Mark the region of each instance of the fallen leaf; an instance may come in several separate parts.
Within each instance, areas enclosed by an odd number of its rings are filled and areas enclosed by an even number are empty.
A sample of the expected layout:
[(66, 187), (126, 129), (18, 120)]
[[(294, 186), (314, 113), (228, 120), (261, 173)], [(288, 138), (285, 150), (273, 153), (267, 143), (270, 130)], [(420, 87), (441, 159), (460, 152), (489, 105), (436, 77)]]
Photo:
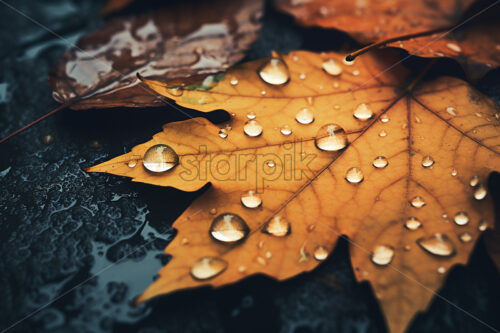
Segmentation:
[(138, 82), (136, 73), (165, 80), (182, 79), (221, 72), (244, 57), (245, 52), (256, 39), (261, 25), (263, 1), (243, 0), (227, 2), (220, 0), (210, 2), (204, 1), (186, 1), (174, 4), (150, 14), (145, 14), (129, 17), (114, 18), (105, 26), (80, 40), (77, 47), (67, 51), (51, 74), (50, 81), (54, 97), (59, 103), (77, 102), (71, 107), (75, 109), (100, 108), (123, 106), (138, 107), (163, 105), (161, 100)]
[(126, 7), (131, 4), (134, 0), (108, 0), (105, 6), (102, 11), (103, 14), (106, 15), (120, 10)]
[(449, 27), (445, 31), (429, 36), (414, 38), (407, 40), (388, 44), (389, 46), (401, 48), (417, 56), (434, 58), (445, 57), (453, 58), (461, 64), (470, 79), (477, 80), (491, 69), (500, 66), (500, 22), (498, 18), (499, 13), (496, 7), (491, 7), (479, 16), (455, 28), (450, 28), (464, 20), (464, 14), (475, 0), (419, 1), (396, 0), (388, 1), (346, 1), (338, 0), (334, 1), (316, 0), (306, 1), (284, 0), (275, 0), (277, 8), (286, 13), (293, 15), (300, 24), (307, 26), (318, 26), (326, 28), (333, 28), (347, 32), (361, 43), (371, 43), (383, 41), (387, 39)]
[[(220, 127), (200, 118), (167, 124), (151, 141), (134, 147), (131, 152), (88, 169), (92, 172), (105, 172), (130, 177), (135, 181), (193, 191), (210, 182), (212, 186), (197, 199), (173, 224), (179, 232), (165, 250), (173, 258), (160, 272), (160, 277), (138, 298), (140, 302), (172, 291), (203, 286), (220, 287), (260, 272), (281, 281), (313, 269), (329, 255), (341, 234), (350, 238), (352, 263), (357, 280), (369, 280), (385, 314), (391, 332), (402, 332), (416, 313), (425, 309), (453, 265), (465, 264), (480, 233), (479, 226), (494, 220), (491, 196), (478, 196), (489, 173), (500, 168), (500, 135), (497, 105), (460, 79), (445, 77), (423, 83), (411, 91), (404, 89), (409, 73), (400, 65), (392, 66), (400, 58), (387, 50), (360, 57), (352, 64), (343, 64), (341, 54), (297, 51), (282, 57), (289, 70), (289, 81), (281, 85), (268, 84), (259, 78), (258, 71), (270, 61), (275, 65), (263, 76), (268, 82), (283, 83), (287, 78), (285, 69), (277, 58), (253, 61), (232, 68), (216, 86), (209, 90), (185, 90), (181, 96), (170, 95), (161, 81), (143, 79), (153, 90), (172, 99), (179, 105), (207, 112), (222, 108), (233, 115), (232, 120)], [(344, 149), (343, 132), (348, 143)]]

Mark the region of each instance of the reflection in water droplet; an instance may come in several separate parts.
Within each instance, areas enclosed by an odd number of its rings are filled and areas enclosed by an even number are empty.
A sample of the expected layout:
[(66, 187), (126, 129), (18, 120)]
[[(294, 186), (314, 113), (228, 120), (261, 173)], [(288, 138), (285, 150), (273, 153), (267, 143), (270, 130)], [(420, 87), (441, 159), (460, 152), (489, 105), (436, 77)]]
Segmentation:
[(478, 229), (481, 231), (485, 231), (488, 227), (488, 222), (484, 219), (480, 221), (478, 225)]
[(481, 200), (485, 198), (487, 194), (487, 191), (484, 185), (480, 184), (479, 184), (474, 191), (474, 198), (477, 200)]
[(405, 223), (405, 227), (409, 230), (413, 230), (412, 231), (416, 230), (420, 228), (422, 224), (421, 223), (416, 217), (409, 217)]
[(336, 76), (340, 75), (342, 72), (342, 68), (340, 64), (334, 59), (331, 58), (326, 60), (322, 63), (322, 67), (325, 72), (329, 74), (329, 75)]
[(247, 208), (255, 208), (259, 207), (262, 203), (262, 199), (259, 195), (254, 193), (255, 192), (251, 190), (247, 192), (244, 192), (241, 196), (241, 203)]
[(264, 90), (262, 90), (261, 93), (262, 96), (266, 95), (267, 92)]
[(371, 261), (377, 265), (384, 266), (389, 264), (392, 260), (394, 256), (394, 250), (391, 246), (383, 245), (379, 245), (375, 246), (371, 255)]
[(386, 137), (387, 136), (387, 132), (385, 130), (381, 130), (379, 133), (379, 136), (382, 137)]
[(202, 257), (193, 264), (191, 268), (191, 273), (192, 277), (198, 280), (204, 280), (212, 278), (220, 274), (226, 269), (228, 265), (226, 261), (222, 259), (214, 257)]
[(255, 120), (250, 120), (246, 122), (244, 126), (244, 133), (249, 136), (251, 137), (255, 137), (261, 135), (263, 131), (263, 128), (261, 124)]
[(419, 208), (423, 207), (426, 203), (425, 202), (421, 196), (416, 196), (412, 198), (410, 202), (411, 206), (416, 207), (414, 208)]
[(313, 255), (316, 260), (321, 261), (325, 260), (328, 256), (328, 252), (326, 248), (323, 246), (319, 246), (314, 250)]
[(363, 172), (359, 168), (355, 167), (351, 167), (353, 168), (348, 169), (345, 175), (345, 178), (348, 182), (353, 183), (360, 183), (364, 178)]
[(235, 214), (231, 213), (224, 213), (214, 218), (210, 227), (210, 233), (213, 238), (219, 241), (226, 243), (231, 243), (239, 241), (246, 237), (249, 233), (249, 229), (245, 221), (239, 216)]
[(468, 214), (466, 212), (460, 211), (462, 212), (457, 212), (454, 217), (454, 220), (457, 225), (464, 225), (468, 224), (469, 220)]
[(440, 266), (441, 267), (438, 267), (437, 271), (439, 272), (437, 273), (444, 274), (446, 272), (446, 268), (444, 266)]
[(267, 222), (263, 230), (263, 232), (264, 232), (277, 237), (282, 237), (287, 235), (290, 231), (290, 223), (280, 216), (276, 216)]
[(430, 156), (425, 156), (424, 158), (423, 156), (422, 162), (422, 166), (426, 168), (431, 167), (434, 163), (434, 161), (432, 157)]
[(255, 119), (256, 117), (255, 111), (254, 113), (253, 111), (248, 113), (247, 114), (247, 118), (251, 120)]
[(262, 265), (265, 266), (267, 263), (265, 259), (259, 256), (259, 257), (256, 258), (257, 262)]
[(316, 147), (321, 150), (326, 151), (337, 151), (343, 149), (347, 146), (347, 136), (343, 128), (336, 124), (326, 124), (319, 129), (316, 135), (315, 140)]
[(209, 211), (209, 212), (211, 215), (215, 215), (217, 213), (217, 209), (214, 207), (215, 208), (211, 208)]
[(303, 80), (307, 78), (305, 77), (307, 77), (305, 73), (300, 73), (299, 76), (299, 78)]
[(285, 135), (286, 136), (290, 135), (291, 133), (292, 135), (292, 131), (291, 128), (287, 125), (283, 125), (280, 130), (281, 134)]
[(437, 233), (428, 237), (421, 238), (417, 240), (417, 244), (425, 250), (430, 253), (437, 256), (452, 256), (455, 252), (455, 248), (453, 243), (445, 234)]
[(472, 176), (469, 183), (470, 185), (470, 186), (474, 187), (478, 185), (479, 183), (479, 177), (475, 175), (476, 176)]
[(271, 58), (260, 68), (259, 73), (260, 78), (265, 82), (272, 85), (281, 85), (286, 83), (289, 79), (289, 71), (287, 66), (283, 60), (279, 58)]
[(452, 43), (447, 43), (446, 46), (451, 50), (459, 53), (463, 50), (461, 48), (458, 44)]
[(313, 122), (314, 120), (314, 115), (310, 109), (306, 108), (303, 108), (296, 114), (295, 118), (298, 123), (303, 124), (309, 124)]
[(238, 83), (239, 82), (237, 78), (236, 77), (232, 77), (234, 78), (231, 78), (230, 83), (231, 85), (236, 86)]
[(268, 160), (267, 162), (266, 160), (266, 165), (271, 168), (274, 168), (275, 166), (275, 162), (272, 160)]
[(389, 122), (390, 118), (389, 120), (389, 117), (385, 114), (380, 117), (380, 121), (383, 123), (385, 123)]
[(127, 167), (134, 168), (137, 164), (137, 160), (135, 159), (130, 159), (127, 164), (129, 166)]
[(245, 273), (246, 271), (246, 266), (242, 265), (241, 264), (238, 268), (238, 272), (241, 273)]
[(453, 169), (452, 167), (451, 174), (453, 177), (457, 176), (457, 171), (454, 167)]
[(218, 134), (219, 136), (220, 137), (224, 139), (227, 138), (228, 134), (228, 132), (225, 128), (221, 128), (223, 129), (220, 129)]
[(472, 240), (472, 235), (468, 232), (464, 232), (459, 235), (459, 237), (460, 241), (466, 243), (471, 242)]
[(388, 163), (388, 159), (383, 156), (379, 156), (374, 159), (373, 163), (372, 163), (375, 168), (383, 168), (387, 167)]
[(361, 72), (357, 69), (356, 69), (352, 71), (352, 75), (354, 76), (358, 76), (360, 73)]
[(453, 116), (456, 116), (457, 114), (455, 108), (451, 107), (447, 107), (446, 110), (447, 113)]
[(364, 103), (361, 104), (354, 110), (353, 115), (356, 119), (361, 120), (366, 120), (370, 119), (373, 115), (373, 111)]
[(149, 148), (144, 155), (143, 160), (143, 165), (148, 171), (155, 172), (164, 172), (169, 170), (176, 166), (179, 162), (179, 158), (175, 151), (171, 147), (167, 145), (162, 144), (158, 144)]

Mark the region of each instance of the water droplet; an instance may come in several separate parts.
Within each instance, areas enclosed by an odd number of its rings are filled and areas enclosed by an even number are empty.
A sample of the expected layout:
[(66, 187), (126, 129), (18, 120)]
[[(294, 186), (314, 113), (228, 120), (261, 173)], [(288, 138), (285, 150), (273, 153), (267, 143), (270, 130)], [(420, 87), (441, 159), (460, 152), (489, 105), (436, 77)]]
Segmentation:
[(261, 124), (255, 120), (250, 120), (246, 122), (244, 126), (244, 133), (249, 136), (251, 137), (255, 137), (261, 135), (263, 131), (263, 128)]
[(276, 216), (267, 222), (263, 230), (263, 232), (265, 232), (271, 235), (278, 237), (282, 237), (287, 235), (290, 231), (290, 223), (280, 216)]
[(358, 105), (358, 107), (354, 110), (353, 115), (356, 119), (361, 120), (367, 120), (373, 117), (373, 112), (365, 103), (361, 103), (363, 104)]
[(307, 227), (307, 231), (310, 232), (314, 231), (315, 227), (316, 227), (315, 224), (309, 224)]
[(183, 95), (183, 89), (182, 89), (178, 87), (173, 87), (175, 88), (167, 88), (164, 90), (168, 91), (166, 92), (172, 96), (177, 97), (179, 97)]
[(425, 206), (426, 203), (425, 202), (421, 196), (416, 196), (412, 198), (410, 202), (411, 206), (415, 207), (416, 208), (420, 208), (424, 206)]
[(280, 130), (281, 134), (285, 135), (286, 136), (290, 135), (291, 133), (292, 135), (292, 131), (291, 128), (287, 125), (283, 125)]
[(348, 169), (345, 175), (345, 178), (348, 182), (353, 183), (360, 183), (364, 178), (363, 172), (359, 168), (355, 167), (351, 167), (353, 168)]
[(422, 162), (422, 166), (425, 168), (431, 167), (434, 163), (434, 161), (432, 157), (430, 156), (425, 156), (424, 158), (423, 156)]
[(235, 214), (231, 213), (224, 213), (214, 218), (210, 227), (210, 233), (213, 238), (221, 242), (228, 243), (233, 243), (241, 240), (247, 236), (249, 232), (249, 229), (245, 221), (239, 216)]
[(262, 90), (261, 93), (262, 96), (266, 95), (267, 92), (264, 90)]
[(446, 110), (446, 112), (453, 116), (456, 116), (457, 114), (455, 108), (451, 107), (447, 107)]
[(211, 215), (215, 215), (217, 213), (217, 209), (214, 207), (215, 208), (211, 208), (209, 211), (209, 212)]
[(390, 118), (389, 120), (389, 117), (385, 114), (380, 117), (380, 121), (383, 123), (385, 123), (389, 122)]
[(272, 85), (281, 85), (287, 83), (289, 79), (289, 71), (287, 66), (284, 61), (280, 58), (271, 58), (261, 67), (258, 73), (261, 79), (265, 82)]
[(328, 256), (328, 250), (323, 246), (319, 246), (314, 250), (313, 255), (316, 260), (321, 261), (325, 260)]
[(388, 160), (383, 156), (379, 156), (375, 158), (372, 164), (373, 164), (374, 167), (379, 168), (383, 168), (387, 167), (388, 163)]
[(51, 144), (55, 141), (55, 137), (51, 135), (45, 135), (41, 137), (41, 142), (46, 145), (50, 145)]
[(255, 111), (254, 113), (253, 111), (248, 113), (247, 114), (247, 118), (251, 120), (255, 119), (256, 117)]
[(484, 219), (479, 222), (478, 227), (479, 231), (485, 231), (488, 227), (488, 222)]
[(343, 63), (344, 64), (348, 66), (350, 66), (354, 65), (355, 60), (354, 62), (354, 60), (350, 61), (349, 61), (344, 57), (342, 61)]
[(338, 151), (345, 148), (347, 145), (347, 136), (343, 128), (336, 124), (326, 124), (319, 129), (316, 135), (315, 140), (316, 147), (321, 150), (326, 151)]
[(218, 134), (219, 136), (220, 137), (224, 139), (227, 138), (228, 134), (228, 132), (225, 128), (221, 128), (223, 129), (220, 129)]
[(198, 280), (204, 280), (212, 278), (220, 274), (226, 269), (228, 265), (226, 261), (220, 258), (212, 257), (202, 257), (193, 264), (191, 268), (191, 273), (192, 277)]
[(447, 43), (446, 46), (451, 50), (459, 53), (463, 50), (461, 48), (458, 44), (452, 43)]
[(267, 263), (265, 259), (259, 256), (259, 257), (256, 258), (257, 262), (262, 265), (265, 266)]
[(462, 226), (468, 224), (469, 220), (468, 214), (466, 212), (460, 211), (461, 212), (457, 212), (454, 217), (454, 220), (456, 224)]
[(325, 72), (330, 75), (335, 76), (339, 76), (342, 72), (342, 68), (340, 64), (334, 59), (331, 58), (326, 60), (322, 63), (322, 67)]
[(439, 272), (437, 273), (444, 274), (446, 272), (446, 268), (444, 266), (440, 266), (441, 267), (438, 267), (437, 271)]
[(417, 240), (417, 244), (422, 248), (428, 252), (434, 255), (439, 256), (452, 256), (455, 252), (455, 248), (453, 243), (446, 235), (439, 233), (434, 234), (428, 237), (421, 238)]
[(459, 235), (459, 237), (460, 241), (466, 243), (471, 242), (472, 240), (472, 235), (468, 232), (464, 232)]
[(360, 73), (361, 72), (357, 69), (356, 69), (352, 71), (352, 75), (354, 76), (358, 76)]
[(479, 177), (475, 175), (476, 176), (472, 176), (469, 182), (470, 186), (474, 187), (478, 185), (479, 183)]
[(262, 240), (261, 239), (257, 245), (258, 248), (261, 249), (262, 249), (264, 245), (264, 241)]
[(272, 257), (272, 253), (269, 251), (268, 250), (265, 254), (265, 256), (267, 259), (271, 259)]
[(299, 78), (303, 80), (306, 79), (306, 74), (304, 73), (300, 73), (299, 76)]
[(302, 108), (296, 115), (295, 118), (298, 123), (303, 124), (309, 124), (313, 122), (314, 120), (314, 115), (312, 111), (310, 109), (306, 108)]
[(189, 244), (189, 240), (188, 239), (184, 237), (183, 239), (182, 237), (181, 244), (184, 245), (188, 245)]
[(379, 133), (379, 136), (382, 137), (386, 137), (387, 136), (387, 132), (385, 130), (381, 130)]
[(246, 266), (242, 265), (241, 264), (238, 268), (238, 272), (241, 273), (245, 273), (246, 271)]
[(474, 191), (474, 198), (477, 200), (481, 200), (485, 198), (487, 194), (487, 191), (484, 185), (480, 184), (479, 184)]
[(275, 166), (275, 162), (272, 160), (268, 160), (267, 162), (266, 160), (266, 165), (271, 168), (274, 168)]
[(135, 159), (130, 159), (127, 164), (129, 166), (127, 167), (134, 168), (137, 164), (137, 160)]
[(162, 144), (158, 144), (149, 148), (144, 155), (143, 160), (143, 165), (148, 171), (155, 172), (164, 172), (169, 170), (176, 166), (179, 162), (179, 158), (175, 151), (171, 147), (167, 145)]
[(394, 250), (391, 246), (383, 245), (379, 245), (375, 246), (371, 255), (371, 261), (377, 265), (384, 266), (389, 264), (392, 260), (394, 256)]
[(231, 85), (236, 86), (238, 83), (239, 82), (237, 78), (236, 77), (232, 77), (234, 78), (231, 78), (230, 83)]
[(260, 196), (254, 193), (255, 192), (251, 190), (247, 192), (246, 192), (241, 195), (241, 203), (247, 208), (255, 208), (259, 207), (262, 203), (262, 200)]
[(457, 171), (454, 167), (453, 169), (452, 167), (451, 174), (453, 177), (457, 176)]
[(416, 230), (420, 228), (422, 224), (421, 223), (416, 217), (409, 217), (405, 223), (405, 227), (409, 230), (413, 230), (412, 231)]
[(415, 119), (416, 123), (421, 124), (422, 123), (421, 119), (417, 116), (415, 116)]

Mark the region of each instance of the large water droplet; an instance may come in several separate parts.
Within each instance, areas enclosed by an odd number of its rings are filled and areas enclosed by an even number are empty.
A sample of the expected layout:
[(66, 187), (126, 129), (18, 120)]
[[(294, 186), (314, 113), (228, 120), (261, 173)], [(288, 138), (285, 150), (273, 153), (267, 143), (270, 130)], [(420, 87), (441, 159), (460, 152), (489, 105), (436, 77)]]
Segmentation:
[(484, 185), (481, 184), (475, 188), (474, 193), (474, 198), (477, 200), (481, 200), (485, 198), (487, 194), (487, 191)]
[(423, 156), (422, 162), (422, 166), (426, 168), (431, 167), (434, 163), (434, 161), (432, 157), (430, 156), (425, 156), (424, 158)]
[(228, 265), (226, 261), (220, 258), (214, 257), (202, 257), (193, 264), (191, 268), (191, 273), (192, 277), (198, 280), (204, 280), (212, 278), (220, 274), (226, 269)]
[(290, 231), (290, 223), (280, 216), (276, 216), (267, 222), (263, 230), (263, 232), (265, 232), (271, 235), (278, 237), (283, 237), (287, 235)]
[(428, 237), (421, 238), (417, 240), (418, 245), (428, 252), (434, 255), (439, 256), (452, 256), (455, 252), (455, 248), (453, 243), (445, 234), (437, 233)]
[(235, 214), (231, 213), (225, 213), (215, 217), (210, 227), (210, 233), (213, 238), (219, 241), (226, 243), (233, 243), (241, 240), (247, 236), (249, 232), (249, 229), (245, 221), (239, 216)]
[(345, 175), (345, 178), (348, 182), (353, 183), (361, 183), (359, 182), (363, 181), (364, 177), (362, 170), (356, 167), (351, 167), (353, 168), (348, 169)]
[(263, 128), (261, 124), (255, 120), (250, 120), (246, 122), (244, 126), (244, 133), (249, 136), (251, 137), (255, 137), (261, 135), (263, 131)]
[(296, 121), (300, 123), (301, 124), (309, 124), (313, 122), (314, 120), (314, 115), (312, 111), (310, 109), (306, 108), (303, 108), (299, 111), (298, 111), (295, 117)]
[(371, 258), (372, 262), (378, 265), (383, 266), (388, 265), (392, 260), (394, 256), (394, 250), (391, 246), (383, 245), (378, 245), (376, 246), (375, 246), (371, 255)]
[(466, 212), (460, 211), (461, 212), (457, 212), (454, 217), (454, 220), (456, 224), (462, 226), (468, 224), (469, 220), (468, 214)]
[(292, 135), (292, 131), (290, 127), (291, 126), (285, 125), (283, 125), (280, 130), (281, 134), (282, 134), (286, 136), (290, 135), (291, 133)]
[(405, 227), (409, 230), (413, 230), (412, 231), (416, 230), (420, 228), (422, 224), (421, 223), (416, 217), (409, 217), (405, 223)]
[(286, 83), (289, 79), (289, 71), (287, 66), (283, 60), (279, 58), (271, 58), (262, 66), (258, 72), (261, 79), (265, 82), (272, 85), (281, 85)]
[(373, 112), (365, 103), (361, 103), (363, 104), (358, 105), (358, 107), (354, 110), (353, 115), (356, 119), (361, 120), (367, 120), (373, 117)]
[(347, 136), (343, 128), (336, 124), (328, 124), (321, 127), (318, 131), (315, 138), (315, 143), (318, 149), (325, 151), (337, 151), (342, 149), (347, 146)]
[(175, 151), (171, 147), (167, 145), (162, 144), (158, 144), (149, 148), (144, 155), (143, 160), (143, 165), (148, 171), (155, 172), (164, 172), (169, 170), (176, 166), (179, 162), (179, 158)]
[(372, 163), (375, 168), (383, 168), (387, 167), (388, 163), (388, 159), (383, 156), (379, 156), (374, 159), (373, 163)]
[(327, 59), (322, 63), (322, 67), (324, 71), (330, 75), (335, 76), (337, 76), (341, 74), (342, 72), (342, 68), (340, 64), (334, 59)]
[(424, 206), (426, 204), (424, 200), (421, 196), (416, 196), (412, 198), (410, 202), (411, 206), (415, 207), (416, 208), (420, 208)]
[(251, 190), (247, 192), (244, 192), (241, 196), (241, 203), (247, 208), (255, 208), (259, 207), (262, 203), (262, 200), (260, 196), (253, 191)]
[(313, 255), (316, 260), (321, 261), (325, 260), (328, 256), (328, 250), (323, 246), (319, 246), (314, 250)]

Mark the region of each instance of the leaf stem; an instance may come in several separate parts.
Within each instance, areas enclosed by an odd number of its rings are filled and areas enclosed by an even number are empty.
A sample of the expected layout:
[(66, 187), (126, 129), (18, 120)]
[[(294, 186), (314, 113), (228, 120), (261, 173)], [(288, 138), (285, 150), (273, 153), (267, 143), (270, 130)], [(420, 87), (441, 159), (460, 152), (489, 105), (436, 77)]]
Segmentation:
[(435, 59), (431, 59), (433, 60), (429, 61), (422, 71), (418, 74), (406, 88), (406, 90), (408, 93), (412, 91), (415, 87), (429, 71), (431, 67), (435, 64), (437, 60)]
[(406, 40), (430, 35), (444, 31), (452, 30), (456, 26), (448, 26), (435, 29), (399, 36), (383, 40), (366, 46), (356, 51), (351, 53), (346, 56), (346, 61), (353, 61), (356, 57), (369, 51), (376, 48), (382, 47), (394, 42)]

